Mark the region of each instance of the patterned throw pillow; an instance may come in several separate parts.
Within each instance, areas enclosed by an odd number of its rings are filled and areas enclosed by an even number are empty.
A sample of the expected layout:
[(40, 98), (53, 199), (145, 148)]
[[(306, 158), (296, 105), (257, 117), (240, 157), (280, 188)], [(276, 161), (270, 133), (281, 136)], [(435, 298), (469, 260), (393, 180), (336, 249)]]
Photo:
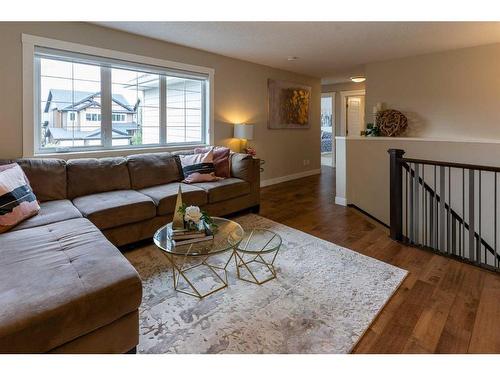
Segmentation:
[(195, 148), (194, 153), (196, 154), (205, 153), (211, 150), (213, 151), (213, 160), (215, 168), (215, 175), (219, 177), (227, 178), (231, 177), (230, 174), (230, 149), (226, 147), (220, 146), (214, 146), (216, 147), (211, 147)]
[(39, 211), (40, 207), (35, 196), (21, 167), (17, 164), (9, 164), (0, 166), (0, 233), (5, 232), (29, 217), (36, 215)]
[(213, 151), (208, 152), (203, 154), (197, 154), (179, 155), (184, 175), (184, 177), (188, 177), (190, 174), (195, 173), (205, 174), (214, 173), (215, 169), (213, 161)]
[(179, 155), (183, 171), (184, 177), (185, 178), (183, 182), (187, 183), (200, 182), (214, 181), (218, 179), (215, 175), (215, 167), (213, 161), (213, 151), (211, 150), (208, 152), (203, 154), (199, 154)]

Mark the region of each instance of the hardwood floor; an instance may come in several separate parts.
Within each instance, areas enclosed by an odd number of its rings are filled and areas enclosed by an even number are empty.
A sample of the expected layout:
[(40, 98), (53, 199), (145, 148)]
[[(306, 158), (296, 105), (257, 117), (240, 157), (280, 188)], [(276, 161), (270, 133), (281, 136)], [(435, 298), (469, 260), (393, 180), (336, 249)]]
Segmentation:
[(261, 215), (318, 237), (405, 269), (410, 272), (407, 278), (354, 349), (353, 353), (500, 353), (500, 275), (419, 249), (402, 245), (389, 239), (387, 228), (368, 218), (355, 209), (334, 204), (335, 188), (334, 168), (323, 167), (321, 175), (308, 177), (263, 188), (261, 194)]

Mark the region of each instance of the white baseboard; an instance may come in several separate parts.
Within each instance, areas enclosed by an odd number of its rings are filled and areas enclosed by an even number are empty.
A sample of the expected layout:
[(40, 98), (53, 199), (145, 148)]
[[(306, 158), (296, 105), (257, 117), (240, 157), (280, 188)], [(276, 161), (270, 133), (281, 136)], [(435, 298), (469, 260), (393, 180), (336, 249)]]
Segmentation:
[(345, 206), (347, 206), (347, 199), (342, 197), (337, 197), (336, 195), (335, 200), (335, 204)]
[(298, 173), (279, 177), (260, 181), (260, 186), (263, 187), (272, 185), (284, 182), (314, 175), (319, 174), (321, 173), (321, 169), (315, 169), (307, 171)]

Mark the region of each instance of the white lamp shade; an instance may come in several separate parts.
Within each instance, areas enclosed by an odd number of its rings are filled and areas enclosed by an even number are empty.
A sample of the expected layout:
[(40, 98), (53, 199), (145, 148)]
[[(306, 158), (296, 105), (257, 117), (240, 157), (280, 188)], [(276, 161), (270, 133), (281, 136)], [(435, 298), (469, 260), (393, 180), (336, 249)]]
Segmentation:
[(234, 124), (234, 138), (250, 140), (254, 139), (253, 138), (253, 133), (254, 127), (253, 125), (241, 124)]

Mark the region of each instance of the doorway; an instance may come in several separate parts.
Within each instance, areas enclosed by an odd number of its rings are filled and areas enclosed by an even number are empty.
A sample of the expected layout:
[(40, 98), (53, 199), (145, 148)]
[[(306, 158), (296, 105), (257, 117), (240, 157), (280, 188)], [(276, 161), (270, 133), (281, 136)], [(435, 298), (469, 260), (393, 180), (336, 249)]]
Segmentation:
[(341, 92), (342, 103), (341, 124), (342, 134), (349, 136), (360, 136), (361, 132), (365, 130), (365, 90), (354, 90), (352, 91), (345, 91)]
[(321, 102), (321, 144), (320, 148), (321, 156), (321, 164), (330, 167), (335, 167), (335, 92), (331, 92), (329, 93), (322, 93)]

